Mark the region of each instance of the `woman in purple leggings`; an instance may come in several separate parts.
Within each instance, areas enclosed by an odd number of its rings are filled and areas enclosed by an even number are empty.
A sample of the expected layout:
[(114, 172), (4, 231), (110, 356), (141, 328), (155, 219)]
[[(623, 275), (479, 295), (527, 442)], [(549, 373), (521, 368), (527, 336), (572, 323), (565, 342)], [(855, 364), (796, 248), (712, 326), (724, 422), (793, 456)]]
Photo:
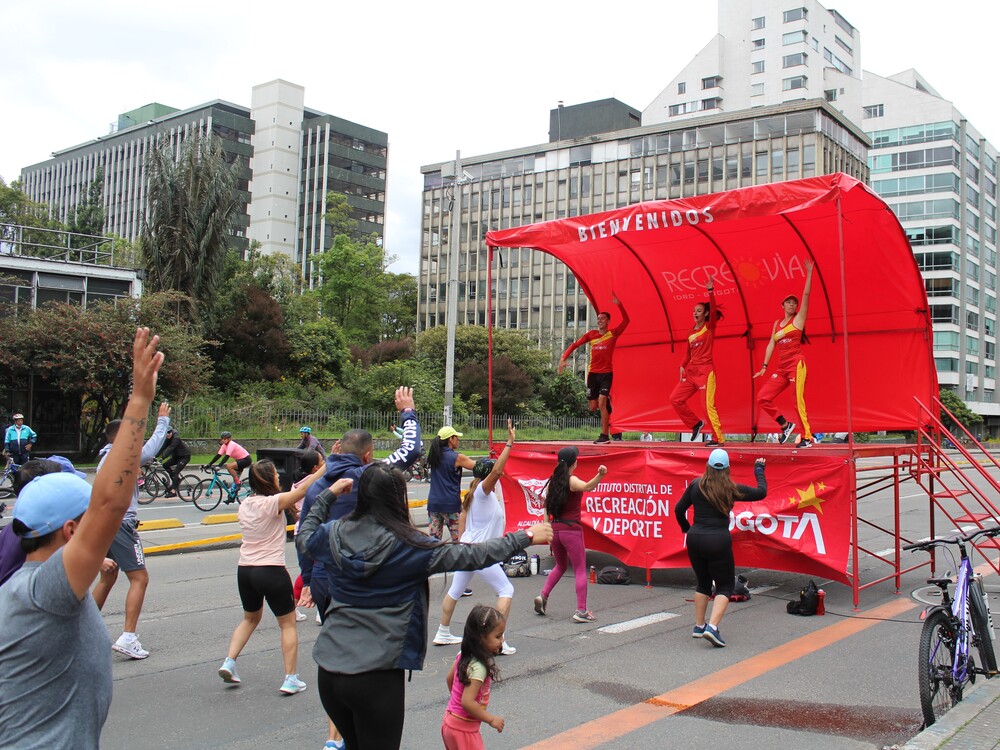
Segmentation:
[(535, 613), (545, 615), (549, 594), (565, 572), (568, 564), (572, 564), (576, 584), (577, 608), (572, 619), (581, 623), (592, 622), (597, 619), (587, 607), (587, 578), (583, 529), (581, 518), (581, 502), (583, 493), (594, 489), (607, 473), (606, 465), (599, 466), (597, 474), (587, 483), (572, 474), (577, 467), (578, 449), (574, 447), (565, 447), (558, 452), (558, 462), (546, 486), (546, 519), (551, 522), (553, 530), (551, 549), (556, 562), (539, 596), (534, 599)]

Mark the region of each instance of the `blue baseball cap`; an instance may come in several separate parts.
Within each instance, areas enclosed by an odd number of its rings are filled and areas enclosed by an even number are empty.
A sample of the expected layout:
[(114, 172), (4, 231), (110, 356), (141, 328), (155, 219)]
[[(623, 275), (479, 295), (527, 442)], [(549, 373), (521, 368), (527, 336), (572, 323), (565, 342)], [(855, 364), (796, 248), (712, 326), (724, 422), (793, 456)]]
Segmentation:
[(14, 506), (13, 519), (26, 529), (19, 532), (19, 537), (34, 538), (43, 536), (62, 527), (65, 522), (76, 518), (83, 514), (89, 506), (92, 488), (88, 482), (68, 472), (58, 472), (37, 477), (22, 488)]
[(86, 473), (76, 470), (74, 465), (68, 458), (58, 455), (54, 455), (45, 460), (52, 461), (60, 465), (63, 472), (73, 473), (78, 477), (82, 479), (86, 479)]
[(729, 468), (730, 462), (728, 454), (724, 449), (716, 448), (711, 453), (708, 460), (708, 466), (715, 469), (724, 469)]

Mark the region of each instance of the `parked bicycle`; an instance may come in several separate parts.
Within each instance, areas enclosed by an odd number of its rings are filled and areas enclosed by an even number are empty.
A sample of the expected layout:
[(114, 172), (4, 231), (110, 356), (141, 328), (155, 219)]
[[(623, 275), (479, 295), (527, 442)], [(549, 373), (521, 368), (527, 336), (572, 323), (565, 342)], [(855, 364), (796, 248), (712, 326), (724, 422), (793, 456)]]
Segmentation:
[(12, 492), (13, 482), (13, 474), (21, 468), (20, 464), (14, 463), (13, 459), (10, 455), (6, 455), (5, 465), (2, 474), (0, 477), (0, 487), (10, 487)]
[(166, 493), (171, 486), (172, 479), (169, 474), (158, 459), (154, 459), (143, 466), (138, 481), (140, 490), (139, 503), (143, 505), (148, 504), (158, 497)]
[[(903, 549), (929, 551), (936, 547), (944, 548), (954, 564), (954, 552), (945, 545), (952, 545), (958, 548), (957, 578), (953, 581), (950, 572), (942, 577), (929, 578), (927, 582), (941, 589), (941, 604), (929, 607), (924, 613), (925, 618), (920, 637), (918, 663), (918, 680), (921, 706), (926, 726), (930, 726), (947, 711), (962, 700), (966, 685), (974, 683), (977, 675), (983, 675), (988, 679), (997, 674), (997, 665), (993, 642), (993, 622), (981, 576), (974, 572), (966, 545), (983, 536), (991, 538), (1000, 536), (1000, 526), (964, 534), (937, 538), (904, 546)], [(972, 651), (977, 650), (981, 664), (977, 666)], [(954, 581), (955, 597), (951, 598), (949, 587)]]
[(249, 482), (244, 482), (237, 486), (232, 484), (222, 476), (223, 470), (228, 475), (228, 471), (214, 467), (203, 467), (203, 471), (211, 473), (212, 477), (202, 479), (194, 488), (191, 493), (191, 497), (196, 507), (203, 511), (212, 511), (222, 502), (229, 504), (234, 502), (238, 503), (250, 495)]

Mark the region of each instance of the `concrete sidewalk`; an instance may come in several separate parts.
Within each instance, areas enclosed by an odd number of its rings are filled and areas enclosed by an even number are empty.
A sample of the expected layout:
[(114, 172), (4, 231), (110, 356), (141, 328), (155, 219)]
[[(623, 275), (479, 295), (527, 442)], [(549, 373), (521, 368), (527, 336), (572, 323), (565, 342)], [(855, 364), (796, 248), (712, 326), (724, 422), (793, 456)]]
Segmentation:
[(1000, 677), (989, 680), (981, 681), (965, 696), (964, 700), (933, 725), (903, 745), (898, 750), (991, 750), (1000, 747)]

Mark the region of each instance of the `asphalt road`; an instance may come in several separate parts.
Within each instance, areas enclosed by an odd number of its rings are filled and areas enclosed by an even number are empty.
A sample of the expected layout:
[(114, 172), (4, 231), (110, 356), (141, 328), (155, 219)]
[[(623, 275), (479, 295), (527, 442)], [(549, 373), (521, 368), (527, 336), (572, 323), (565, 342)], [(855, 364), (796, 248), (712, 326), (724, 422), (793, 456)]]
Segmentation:
[[(652, 586), (590, 586), (588, 601), (599, 622), (579, 625), (570, 619), (575, 606), (571, 580), (565, 580), (552, 592), (548, 618), (533, 614), (530, 603), (542, 585), (542, 577), (515, 579), (515, 600), (507, 639), (519, 650), (513, 657), (499, 657), (503, 680), (494, 688), (490, 709), (508, 720), (504, 733), (482, 729), (489, 748), (761, 748), (878, 748), (904, 742), (918, 732), (921, 720), (915, 680), (920, 607), (908, 594), (923, 585), (927, 569), (904, 575), (901, 595), (889, 581), (862, 592), (860, 613), (853, 613), (849, 588), (817, 580), (826, 589), (827, 616), (804, 618), (787, 615), (784, 608), (809, 577), (794, 574), (742, 569), (756, 592), (750, 602), (731, 605), (721, 629), (730, 646), (722, 650), (691, 638), (693, 576), (686, 570), (655, 572)], [(239, 662), (242, 687), (225, 687), (216, 672), (241, 613), (235, 582), (237, 549), (150, 558), (151, 583), (138, 634), (152, 656), (137, 663), (114, 654), (115, 697), (101, 744), (106, 750), (148, 748), (256, 748), (279, 744), (321, 748), (326, 734), (310, 653), (318, 628), (311, 619), (300, 624), (300, 671), (310, 688), (302, 694), (286, 698), (277, 692), (282, 676), (277, 627), (268, 612)], [(441, 747), (439, 727), (448, 696), (444, 680), (456, 648), (429, 646), (425, 669), (407, 682), (407, 713), (403, 748)], [(927, 526), (927, 497), (913, 484), (902, 486), (902, 513), (913, 539)], [(892, 511), (887, 489), (862, 500), (863, 515), (884, 524)], [(125, 588), (122, 582), (112, 593), (104, 613), (112, 634), (120, 632)], [(472, 604), (493, 600), (484, 584), (474, 581), (475, 596), (460, 601), (453, 627), (458, 632)], [(431, 635), (447, 582), (440, 578), (431, 581)], [(873, 551), (888, 546), (882, 533), (863, 525), (861, 543)], [(865, 556), (859, 568), (869, 578), (881, 573), (880, 564)], [(145, 519), (170, 505), (160, 499), (140, 513)], [(591, 553), (587, 564), (603, 565), (611, 559)], [(426, 485), (411, 483), (411, 498)], [(990, 595), (993, 612), (1000, 611), (996, 595)], [(288, 562), (294, 568), (294, 553), (288, 545)]]

